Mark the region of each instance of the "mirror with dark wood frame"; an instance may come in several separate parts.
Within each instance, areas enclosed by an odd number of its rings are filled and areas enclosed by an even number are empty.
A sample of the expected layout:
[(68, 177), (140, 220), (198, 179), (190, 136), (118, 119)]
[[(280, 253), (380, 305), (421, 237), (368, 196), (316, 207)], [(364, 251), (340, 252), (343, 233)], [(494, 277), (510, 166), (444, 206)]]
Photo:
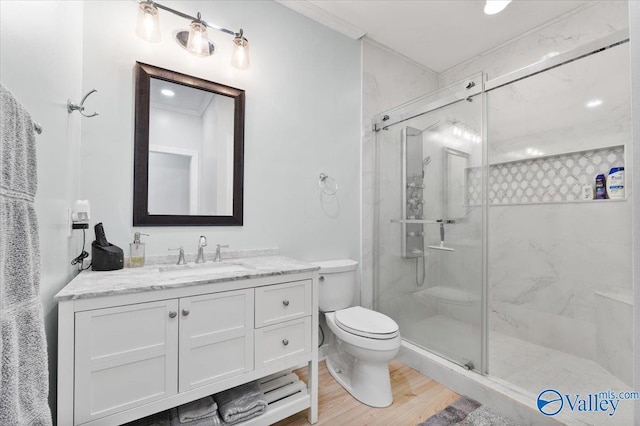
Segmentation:
[(137, 62), (135, 69), (135, 121), (133, 219), (133, 226), (241, 226), (243, 222), (244, 116), (245, 92), (239, 89), (146, 64)]

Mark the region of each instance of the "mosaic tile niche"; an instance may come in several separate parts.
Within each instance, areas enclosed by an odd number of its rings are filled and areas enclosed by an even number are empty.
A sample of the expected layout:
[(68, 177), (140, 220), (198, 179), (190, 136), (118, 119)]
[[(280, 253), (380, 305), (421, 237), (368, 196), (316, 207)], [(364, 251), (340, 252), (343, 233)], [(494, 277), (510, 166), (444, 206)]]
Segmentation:
[[(608, 174), (611, 167), (624, 167), (624, 145), (591, 150), (489, 165), (489, 204), (496, 205), (569, 202), (581, 200), (583, 186), (588, 185), (595, 187), (595, 179), (597, 174)], [(481, 168), (469, 168), (467, 174), (469, 205), (481, 205)]]

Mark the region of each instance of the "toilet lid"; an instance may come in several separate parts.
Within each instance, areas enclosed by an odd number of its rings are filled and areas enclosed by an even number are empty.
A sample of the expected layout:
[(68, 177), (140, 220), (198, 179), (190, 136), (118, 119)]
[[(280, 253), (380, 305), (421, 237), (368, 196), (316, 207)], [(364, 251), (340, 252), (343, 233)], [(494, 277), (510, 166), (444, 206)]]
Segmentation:
[(357, 306), (341, 310), (335, 312), (335, 323), (342, 329), (350, 333), (364, 337), (376, 339), (390, 339), (397, 336), (399, 328), (396, 322), (384, 314)]

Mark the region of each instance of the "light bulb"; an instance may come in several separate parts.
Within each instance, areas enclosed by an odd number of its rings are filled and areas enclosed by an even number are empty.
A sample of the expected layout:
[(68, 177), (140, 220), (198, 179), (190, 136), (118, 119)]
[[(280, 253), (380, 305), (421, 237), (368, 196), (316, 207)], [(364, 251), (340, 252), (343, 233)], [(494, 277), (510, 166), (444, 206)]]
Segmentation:
[(484, 13), (488, 15), (493, 15), (498, 13), (505, 9), (512, 0), (487, 0), (484, 9)]
[(152, 42), (160, 42), (161, 36), (159, 26), (159, 20), (158, 9), (150, 2), (141, 2), (139, 6), (138, 16), (136, 28), (136, 34), (144, 40)]
[(231, 62), (232, 66), (239, 69), (244, 70), (248, 69), (250, 64), (249, 53), (249, 43), (247, 39), (242, 36), (242, 31), (233, 39), (233, 49)]
[(189, 34), (187, 42), (187, 50), (193, 54), (197, 56), (208, 56), (211, 54), (209, 45), (208, 36), (207, 30), (205, 25), (198, 21), (193, 21), (190, 26)]
[(593, 99), (588, 102), (587, 102), (586, 106), (589, 108), (594, 108), (601, 105), (603, 103), (602, 100), (598, 99)]

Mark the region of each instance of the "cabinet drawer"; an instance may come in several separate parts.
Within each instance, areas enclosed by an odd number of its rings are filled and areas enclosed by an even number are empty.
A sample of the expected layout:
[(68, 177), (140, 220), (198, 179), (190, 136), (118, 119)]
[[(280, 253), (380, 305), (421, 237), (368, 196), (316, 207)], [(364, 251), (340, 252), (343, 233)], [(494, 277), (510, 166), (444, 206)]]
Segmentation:
[(256, 368), (265, 367), (272, 363), (281, 361), (287, 358), (296, 356), (311, 352), (311, 317), (304, 317), (304, 318), (270, 326), (255, 330)]
[(257, 328), (311, 315), (312, 297), (312, 291), (311, 280), (266, 286), (256, 288), (255, 293), (255, 325)]

